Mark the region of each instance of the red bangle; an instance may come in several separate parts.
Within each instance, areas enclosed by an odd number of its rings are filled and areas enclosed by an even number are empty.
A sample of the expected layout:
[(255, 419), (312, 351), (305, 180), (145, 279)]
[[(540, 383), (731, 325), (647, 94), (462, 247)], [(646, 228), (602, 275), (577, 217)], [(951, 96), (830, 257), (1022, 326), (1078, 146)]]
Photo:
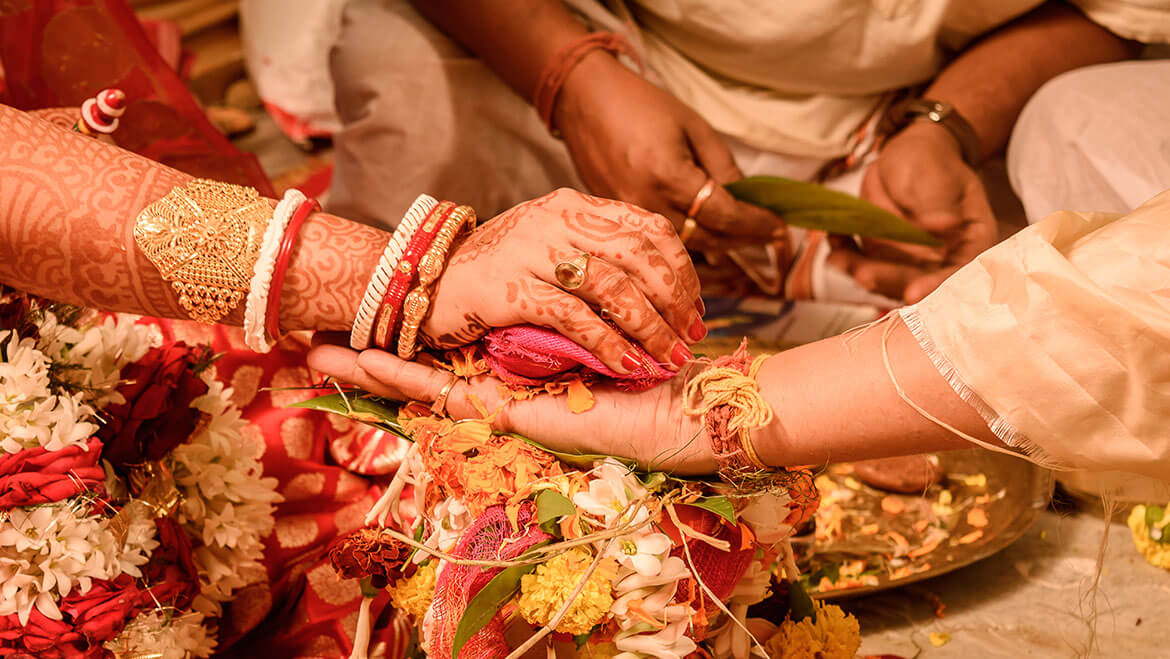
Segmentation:
[(413, 236), (399, 263), (394, 272), (374, 321), (373, 337), (375, 346), (384, 349), (390, 346), (403, 301), (415, 277), (418, 264), (434, 240), (447, 218), (457, 208), (454, 203), (444, 201), (437, 205), (423, 222)]
[(300, 229), (310, 214), (321, 211), (320, 205), (316, 200), (311, 198), (301, 203), (292, 217), (283, 235), (270, 286), (266, 315), (266, 330), (271, 339), (278, 340), (280, 336), (279, 323), (280, 297), (292, 250)]
[(603, 50), (616, 55), (624, 53), (640, 63), (636, 52), (626, 38), (618, 34), (610, 32), (595, 32), (568, 44), (554, 55), (544, 69), (533, 95), (533, 104), (546, 128), (554, 135), (559, 135), (552, 125), (552, 116), (558, 94), (572, 69), (588, 54), (594, 50)]

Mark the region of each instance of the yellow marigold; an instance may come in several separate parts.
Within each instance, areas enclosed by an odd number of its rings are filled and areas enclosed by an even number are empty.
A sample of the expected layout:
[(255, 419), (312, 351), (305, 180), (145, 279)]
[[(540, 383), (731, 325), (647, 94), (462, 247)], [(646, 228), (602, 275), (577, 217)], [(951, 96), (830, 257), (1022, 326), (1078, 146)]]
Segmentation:
[[(530, 623), (543, 626), (549, 623), (576, 587), (581, 578), (593, 561), (593, 557), (583, 549), (575, 548), (538, 566), (534, 572), (522, 577), (518, 609), (523, 618)], [(612, 558), (603, 558), (565, 615), (554, 631), (577, 635), (590, 631), (608, 613), (613, 602), (611, 581), (616, 576), (617, 564)]]
[[(1154, 540), (1151, 536), (1151, 529), (1147, 522), (1147, 506), (1138, 505), (1133, 508), (1128, 519), (1128, 523), (1136, 546), (1140, 553), (1153, 565), (1166, 569), (1170, 569), (1170, 543)], [(1170, 534), (1170, 527), (1163, 527), (1162, 534)]]
[(848, 615), (838, 606), (813, 602), (816, 609), (816, 623), (807, 618), (800, 621), (785, 620), (775, 635), (764, 644), (768, 654), (775, 659), (853, 659), (859, 649), (861, 641), (858, 621), (852, 615)]
[(437, 562), (432, 560), (423, 565), (409, 578), (401, 581), (391, 590), (391, 600), (394, 608), (404, 611), (419, 620), (424, 617), (432, 601), (435, 592)]

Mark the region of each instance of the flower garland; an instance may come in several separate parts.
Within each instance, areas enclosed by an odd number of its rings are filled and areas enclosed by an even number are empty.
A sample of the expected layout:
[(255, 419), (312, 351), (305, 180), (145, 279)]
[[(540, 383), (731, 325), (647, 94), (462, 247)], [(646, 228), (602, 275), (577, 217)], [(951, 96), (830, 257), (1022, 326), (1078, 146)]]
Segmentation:
[[(380, 589), (387, 589), (394, 607), (414, 617), (418, 644), (427, 656), (480, 659), (521, 656), (537, 644), (574, 643), (583, 655), (621, 658), (748, 657), (852, 656), (861, 643), (856, 620), (832, 605), (813, 604), (798, 584), (789, 538), (795, 527), (809, 520), (818, 501), (807, 470), (778, 473), (771, 487), (746, 495), (718, 485), (678, 479), (664, 473), (639, 473), (612, 457), (553, 454), (516, 435), (496, 434), (485, 421), (453, 421), (422, 416), (410, 405), (396, 411), (373, 399), (342, 394), (322, 397), (305, 405), (331, 411), (402, 434), (415, 442), (385, 493), (366, 518), (369, 525), (335, 541), (329, 553), (339, 577), (362, 579), (364, 596), (360, 611), (358, 636), (351, 657), (365, 658), (371, 604)], [(748, 607), (766, 600), (777, 602), (786, 615), (779, 626), (748, 617)], [(517, 626), (531, 628), (527, 642), (508, 644), (504, 631)]]
[(210, 656), (215, 650), (216, 618), (236, 590), (263, 579), (261, 538), (272, 530), (276, 481), (261, 476), (259, 440), (244, 432), (246, 425), (222, 384), (214, 380), (209, 350), (180, 343), (164, 345), (158, 328), (128, 316), (112, 316), (51, 303), (14, 292), (0, 291), (0, 594), (0, 653), (43, 657), (160, 656), (169, 659)]

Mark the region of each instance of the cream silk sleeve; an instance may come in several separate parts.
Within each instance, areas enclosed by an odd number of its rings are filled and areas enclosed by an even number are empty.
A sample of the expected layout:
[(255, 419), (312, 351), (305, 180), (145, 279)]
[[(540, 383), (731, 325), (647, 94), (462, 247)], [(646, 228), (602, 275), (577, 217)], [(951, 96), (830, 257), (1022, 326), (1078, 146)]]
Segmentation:
[(1126, 216), (1060, 211), (979, 256), (923, 301), (898, 313), (952, 387), (983, 415), (991, 430), (1012, 450), (1048, 467), (1067, 469), (1130, 471), (1170, 480), (1170, 192), (1165, 192)]

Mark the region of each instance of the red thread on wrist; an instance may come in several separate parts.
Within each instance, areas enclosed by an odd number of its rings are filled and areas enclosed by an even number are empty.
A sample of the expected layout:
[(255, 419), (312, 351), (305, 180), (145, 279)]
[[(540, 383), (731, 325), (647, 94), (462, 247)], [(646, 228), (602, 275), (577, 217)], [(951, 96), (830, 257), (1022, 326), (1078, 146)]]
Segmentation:
[(310, 198), (300, 204), (291, 219), (283, 235), (270, 285), (266, 316), (266, 330), (271, 340), (279, 340), (279, 324), (280, 298), (284, 280), (291, 257), (291, 253), (302, 225), (311, 214), (321, 210), (320, 204), (314, 199)]
[(559, 135), (552, 125), (552, 117), (557, 97), (570, 72), (586, 55), (595, 50), (603, 50), (614, 55), (625, 54), (634, 59), (641, 68), (641, 63), (635, 50), (626, 38), (618, 34), (610, 32), (595, 32), (568, 44), (554, 55), (544, 69), (533, 95), (533, 104), (542, 121), (551, 134)]
[(404, 300), (417, 274), (417, 266), (422, 257), (430, 247), (439, 231), (447, 219), (457, 206), (449, 201), (436, 205), (420, 225), (410, 242), (393, 274), (373, 323), (374, 345), (384, 349), (392, 344)]

